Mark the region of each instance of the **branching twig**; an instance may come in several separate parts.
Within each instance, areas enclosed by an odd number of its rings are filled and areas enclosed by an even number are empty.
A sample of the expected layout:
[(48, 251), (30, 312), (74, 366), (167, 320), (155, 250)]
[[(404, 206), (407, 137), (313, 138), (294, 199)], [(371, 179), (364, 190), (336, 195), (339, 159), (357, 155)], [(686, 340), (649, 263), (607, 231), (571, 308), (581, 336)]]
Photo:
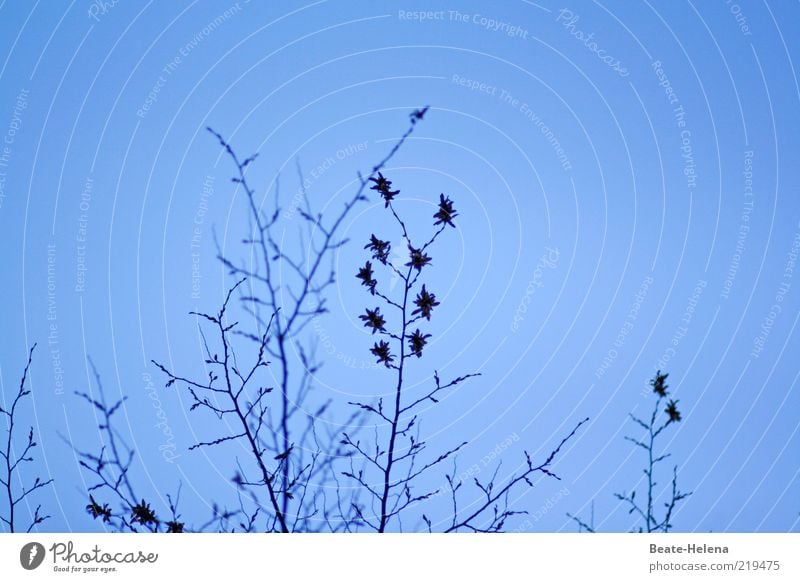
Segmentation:
[[(332, 467), (335, 460), (349, 454), (340, 444), (336, 434), (318, 435), (314, 427), (318, 417), (305, 410), (315, 374), (321, 365), (314, 357), (314, 343), (301, 335), (312, 320), (327, 312), (325, 293), (336, 280), (333, 267), (327, 267), (327, 260), (347, 241), (337, 236), (340, 228), (357, 203), (366, 199), (364, 195), (370, 179), (392, 159), (411, 134), (421, 117), (412, 116), (409, 127), (389, 151), (372, 169), (366, 178), (359, 174), (356, 191), (330, 220), (313, 210), (299, 164), (298, 170), (300, 200), (285, 213), (279, 203), (279, 190), (276, 184), (274, 208), (267, 215), (257, 202), (255, 192), (247, 181), (246, 170), (257, 156), (241, 159), (221, 134), (209, 128), (235, 166), (236, 174), (233, 180), (245, 193), (251, 230), (243, 241), (254, 253), (255, 260), (241, 265), (223, 253), (218, 244), (218, 258), (231, 275), (248, 278), (248, 289), (240, 294), (240, 302), (258, 324), (258, 333), (238, 332), (258, 344), (267, 325), (262, 310), (272, 319), (270, 334), (264, 347), (274, 362), (280, 398), (276, 419), (265, 417), (269, 435), (264, 446), (276, 454), (287, 453), (279, 467), (276, 487), (280, 514), (295, 516), (294, 530), (302, 522), (310, 528), (312, 516), (322, 513), (322, 520), (330, 520), (332, 511), (340, 504), (318, 510), (324, 496), (323, 487), (335, 479)], [(282, 218), (288, 220), (296, 214), (302, 219), (298, 255), (293, 255), (276, 231)], [(339, 519), (358, 519), (349, 509)], [(288, 274), (275, 272), (281, 264), (286, 266)], [(316, 410), (321, 415), (327, 408), (327, 404)], [(361, 416), (359, 412), (349, 420), (355, 421)], [(357, 504), (354, 498), (346, 507)]]
[[(264, 424), (267, 409), (262, 399), (269, 390), (259, 386), (252, 392), (247, 391), (250, 386), (257, 383), (257, 372), (268, 365), (265, 355), (269, 329), (265, 330), (261, 338), (254, 363), (244, 374), (236, 366), (236, 355), (231, 340), (231, 336), (238, 323), (227, 323), (226, 313), (232, 295), (245, 280), (241, 279), (228, 292), (220, 311), (214, 315), (199, 312), (195, 315), (212, 323), (217, 331), (222, 355), (208, 353), (209, 359), (205, 362), (212, 366), (206, 385), (176, 374), (158, 362), (152, 361), (168, 377), (167, 388), (177, 382), (187, 386), (194, 401), (191, 410), (207, 409), (219, 417), (232, 417), (242, 431), (233, 435), (226, 435), (207, 442), (200, 442), (192, 447), (215, 446), (236, 439), (245, 439), (256, 463), (260, 480), (254, 483), (265, 488), (279, 531), (288, 532), (287, 520), (279, 500), (279, 490), (275, 480), (276, 471), (267, 466), (264, 449), (260, 445), (260, 432)], [(226, 408), (219, 408), (209, 400), (217, 397), (224, 399)], [(207, 394), (195, 392), (195, 387)]]
[[(659, 532), (666, 533), (673, 527), (671, 521), (674, 509), (678, 503), (692, 494), (680, 492), (677, 486), (677, 466), (673, 467), (671, 494), (669, 500), (664, 503), (665, 511), (663, 518), (658, 517), (655, 507), (657, 482), (654, 478), (658, 464), (670, 457), (669, 453), (658, 454), (656, 451), (657, 439), (667, 427), (682, 420), (681, 413), (677, 410), (677, 400), (668, 400), (668, 386), (665, 381), (669, 375), (658, 370), (649, 383), (656, 398), (651, 415), (645, 420), (630, 413), (630, 420), (645, 432), (644, 437), (624, 436), (625, 440), (632, 443), (634, 447), (641, 448), (647, 456), (647, 463), (643, 470), (646, 480), (645, 501), (641, 503), (637, 500), (635, 487), (630, 493), (620, 492), (614, 494), (615, 498), (627, 506), (629, 514), (635, 514), (642, 520), (638, 528), (639, 532), (655, 533)], [(578, 517), (567, 514), (583, 530), (594, 533), (594, 528), (589, 526)], [(666, 401), (666, 406), (663, 410), (666, 420), (658, 414)]]
[[(475, 479), (476, 484), (485, 493), (485, 499), (478, 508), (470, 513), (469, 517), (459, 520), (455, 511), (452, 525), (445, 531), (449, 532), (456, 531), (461, 528), (466, 528), (473, 531), (499, 531), (502, 526), (498, 524), (517, 512), (512, 512), (507, 509), (499, 509), (496, 503), (503, 498), (517, 485), (524, 484), (533, 487), (530, 477), (538, 472), (550, 477), (561, 480), (550, 468), (552, 463), (565, 444), (573, 437), (581, 426), (590, 419), (586, 418), (579, 422), (567, 436), (563, 438), (556, 448), (552, 450), (544, 462), (538, 465), (534, 465), (528, 453), (525, 452), (527, 468), (520, 474), (511, 476), (505, 485), (495, 492), (495, 480), (494, 476), (487, 486), (482, 486), (479, 481)], [(488, 528), (480, 529), (474, 524), (489, 508), (493, 508), (492, 522)]]
[[(7, 436), (4, 450), (0, 450), (0, 454), (5, 466), (0, 481), (0, 485), (5, 490), (8, 510), (7, 516), (0, 514), (0, 520), (7, 525), (11, 533), (17, 531), (17, 522), (16, 509), (21, 502), (36, 491), (52, 483), (53, 479), (44, 480), (39, 477), (35, 478), (33, 483), (28, 485), (22, 485), (21, 491), (15, 492), (14, 479), (19, 480), (20, 464), (33, 462), (32, 449), (36, 447), (37, 443), (34, 439), (33, 426), (29, 429), (25, 443), (21, 451), (14, 451), (14, 426), (18, 422), (17, 409), (22, 399), (31, 394), (31, 389), (26, 387), (33, 355), (36, 344), (34, 344), (29, 351), (27, 362), (16, 394), (9, 409), (0, 406), (0, 415), (4, 415), (7, 419)], [(29, 532), (51, 516), (41, 514), (41, 505), (37, 505), (31, 522), (25, 531)]]
[[(391, 259), (391, 243), (373, 234), (365, 247), (372, 254), (356, 276), (379, 304), (359, 316), (365, 326), (380, 337), (370, 350), (374, 357), (394, 375), (392, 398), (386, 405), (381, 397), (376, 403), (351, 402), (355, 406), (378, 419), (373, 448), (345, 434), (342, 443), (350, 447), (363, 461), (364, 468), (347, 470), (344, 475), (369, 492), (375, 507), (372, 517), (359, 510), (359, 516), (373, 531), (386, 532), (396, 517), (397, 527), (402, 530), (401, 512), (440, 493), (439, 489), (416, 492), (415, 484), (423, 474), (454, 458), (467, 443), (463, 442), (425, 462), (421, 456), (428, 445), (418, 437), (418, 408), (425, 402), (438, 403), (442, 393), (480, 374), (465, 374), (443, 384), (437, 371), (433, 372), (434, 386), (422, 395), (409, 401), (404, 390), (408, 365), (422, 357), (431, 335), (418, 328), (423, 320), (428, 321), (440, 302), (421, 280), (423, 271), (427, 272), (432, 262), (429, 250), (448, 227), (455, 228), (454, 219), (458, 215), (450, 198), (441, 193), (437, 211), (433, 216), (434, 233), (420, 244), (416, 243), (394, 202), (400, 190), (393, 190), (391, 181), (380, 172), (369, 179), (396, 223), (408, 252), (408, 262), (400, 265)], [(536, 467), (527, 456), (527, 470), (509, 479), (503, 487), (496, 487), (497, 472), (487, 484), (476, 482), (484, 497), (467, 518), (459, 519), (456, 493), (461, 486), (452, 475), (446, 475), (453, 501), (452, 525), (445, 530), (501, 531), (507, 518), (520, 513), (507, 508), (508, 493), (521, 482), (532, 486), (529, 476), (536, 471), (558, 479), (549, 468), (556, 455), (582, 424), (584, 420), (555, 448), (544, 462)], [(401, 281), (402, 288), (392, 296), (391, 289), (383, 289), (373, 268), (382, 269)], [(481, 528), (476, 524), (490, 508), (494, 514), (488, 527)], [(388, 329), (387, 317), (381, 308), (400, 319), (394, 329)], [(433, 528), (432, 521), (424, 513), (421, 521), (430, 532)], [(377, 471), (376, 485), (367, 478), (369, 470)], [(425, 109), (417, 113), (422, 117)]]
[[(100, 418), (98, 424), (102, 444), (98, 453), (81, 450), (68, 439), (62, 436), (63, 440), (70, 446), (78, 457), (80, 466), (93, 477), (94, 482), (88, 489), (88, 503), (85, 508), (87, 513), (116, 532), (136, 532), (140, 531), (178, 533), (189, 530), (181, 520), (178, 511), (180, 496), (180, 485), (174, 500), (167, 494), (170, 519), (162, 521), (144, 498), (137, 495), (131, 476), (135, 453), (114, 426), (115, 415), (122, 409), (128, 397), (123, 397), (109, 405), (101, 377), (92, 359), (88, 359), (97, 390), (96, 398), (92, 393), (76, 392), (78, 396), (99, 412)], [(120, 508), (116, 510), (100, 498), (100, 493), (110, 493)]]

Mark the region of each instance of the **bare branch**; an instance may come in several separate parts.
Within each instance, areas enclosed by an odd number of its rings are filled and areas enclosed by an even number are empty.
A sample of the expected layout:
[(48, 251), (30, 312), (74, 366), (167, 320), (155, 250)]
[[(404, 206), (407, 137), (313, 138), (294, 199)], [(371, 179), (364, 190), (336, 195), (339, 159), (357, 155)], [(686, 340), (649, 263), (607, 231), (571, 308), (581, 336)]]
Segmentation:
[[(31, 389), (27, 387), (33, 353), (38, 344), (34, 344), (30, 349), (17, 392), (9, 409), (0, 406), (0, 414), (7, 418), (7, 431), (4, 450), (0, 450), (5, 466), (0, 482), (6, 494), (8, 510), (7, 516), (0, 514), (0, 520), (7, 525), (11, 534), (18, 530), (17, 505), (38, 490), (53, 483), (53, 479), (44, 479), (35, 476), (34, 482), (28, 485), (22, 484), (20, 492), (14, 493), (14, 481), (21, 481), (18, 470), (20, 463), (33, 462), (32, 451), (38, 444), (34, 439), (33, 426), (29, 429), (25, 443), (20, 452), (14, 452), (14, 430), (18, 420), (18, 407), (23, 399), (31, 394)], [(40, 514), (41, 505), (38, 505), (25, 532), (29, 532), (51, 516)]]

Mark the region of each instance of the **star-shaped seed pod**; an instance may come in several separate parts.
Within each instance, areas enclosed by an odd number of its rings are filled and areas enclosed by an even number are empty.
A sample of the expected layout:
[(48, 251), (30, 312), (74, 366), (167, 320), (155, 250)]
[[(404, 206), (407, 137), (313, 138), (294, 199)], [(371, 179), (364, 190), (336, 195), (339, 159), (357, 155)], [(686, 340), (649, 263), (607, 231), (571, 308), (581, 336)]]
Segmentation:
[(682, 418), (680, 413), (677, 409), (677, 401), (671, 399), (665, 409), (665, 413), (668, 415), (669, 419), (668, 423), (675, 422), (679, 422)]
[(390, 348), (388, 342), (382, 340), (374, 344), (375, 345), (370, 350), (373, 355), (375, 355), (377, 359), (377, 363), (382, 363), (389, 367), (394, 359), (390, 352)]
[(453, 203), (451, 199), (443, 194), (440, 194), (439, 208), (433, 216), (436, 220), (433, 226), (437, 226), (440, 224), (446, 224), (454, 228), (456, 227), (452, 221), (458, 214), (453, 207)]
[(431, 262), (431, 257), (426, 254), (421, 250), (415, 248), (410, 244), (408, 245), (410, 256), (410, 261), (404, 265), (406, 266), (410, 266), (420, 271), (425, 266), (429, 265)]
[(391, 245), (390, 242), (379, 239), (372, 233), (370, 242), (363, 248), (368, 249), (372, 252), (372, 258), (379, 261), (384, 265), (387, 263), (391, 249)]
[(414, 304), (418, 307), (412, 313), (413, 316), (419, 314), (426, 319), (430, 320), (432, 309), (441, 304), (436, 299), (435, 294), (428, 292), (424, 283), (421, 290), (414, 301)]
[(376, 184), (369, 189), (378, 191), (384, 200), (385, 202), (385, 207), (388, 207), (397, 194), (399, 194), (399, 190), (391, 190), (391, 186), (392, 182), (384, 177), (381, 172), (378, 172), (378, 178), (370, 178), (368, 179)]
[(374, 310), (366, 309), (366, 314), (358, 317), (365, 322), (364, 326), (372, 329), (373, 334), (377, 331), (385, 331), (385, 319), (380, 313), (380, 308), (376, 307)]
[(427, 339), (431, 337), (430, 334), (423, 334), (418, 328), (409, 338), (408, 340), (411, 353), (419, 358), (422, 356), (422, 351), (425, 346), (427, 342)]
[(375, 295), (375, 288), (377, 284), (377, 280), (373, 279), (372, 263), (369, 261), (367, 261), (364, 267), (361, 267), (356, 277), (362, 281), (362, 285), (366, 286), (370, 290), (371, 294)]

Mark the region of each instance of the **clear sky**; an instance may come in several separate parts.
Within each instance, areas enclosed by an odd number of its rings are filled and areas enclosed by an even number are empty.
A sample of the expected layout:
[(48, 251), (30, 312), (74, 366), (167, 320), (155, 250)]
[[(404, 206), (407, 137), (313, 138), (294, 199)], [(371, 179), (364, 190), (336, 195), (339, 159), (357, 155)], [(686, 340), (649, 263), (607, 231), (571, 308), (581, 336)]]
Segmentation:
[[(53, 476), (56, 483), (37, 497), (51, 515), (46, 530), (93, 531), (98, 527), (85, 512), (85, 483), (65, 436), (84, 449), (99, 443), (93, 412), (72, 393), (90, 389), (87, 355), (94, 359), (110, 395), (129, 396), (120, 430), (138, 451), (136, 478), (155, 500), (182, 481), (188, 519), (215, 500), (236, 504), (230, 480), (236, 447), (210, 454), (186, 449), (219, 425), (188, 414), (185, 393), (166, 388), (151, 358), (203, 375), (201, 347), (192, 310), (215, 310), (232, 280), (216, 261), (213, 234), (235, 254), (247, 225), (244, 201), (229, 179), (233, 169), (205, 128), (211, 124), (244, 154), (260, 153), (248, 176), (261, 197), (272, 196), (277, 176), (287, 199), (298, 191), (295, 163), (299, 162), (316, 206), (336, 208), (355, 190), (357, 171), (367, 171), (405, 130), (411, 110), (429, 104), (429, 113), (385, 172), (401, 190), (399, 206), (424, 233), (441, 191), (454, 198), (459, 226), (436, 244), (429, 285), (441, 300), (428, 355), (415, 364), (411, 386), (421, 391), (436, 367), (445, 376), (482, 372), (423, 415), (422, 430), (434, 448), (469, 439), (458, 465), (487, 475), (502, 458), (501, 476), (520, 466), (524, 449), (543, 456), (584, 416), (591, 419), (555, 463), (562, 482), (546, 479), (512, 497), (514, 508), (531, 512), (508, 523), (511, 530), (575, 531), (567, 512), (588, 518), (594, 501), (594, 525), (601, 531), (627, 531), (635, 520), (612, 494), (641, 483), (643, 455), (622, 438), (638, 434), (626, 415), (650, 410), (647, 382), (657, 368), (666, 369), (684, 419), (667, 430), (662, 443), (679, 466), (680, 487), (694, 492), (673, 517), (677, 531), (800, 531), (800, 400), (797, 323), (800, 316), (800, 177), (797, 3), (779, 2), (446, 2), (92, 2), (0, 2), (0, 229), (3, 284), (0, 288), (0, 376), (5, 401), (16, 390), (28, 347), (39, 342), (32, 369), (33, 398), (21, 410), (42, 443), (24, 474)], [(369, 300), (353, 275), (364, 258), (363, 244), (384, 219), (382, 204), (373, 198), (357, 207), (343, 228), (352, 241), (335, 256), (341, 275), (330, 295), (330, 312), (308, 331), (321, 339), (326, 362), (316, 380), (319, 395), (339, 403), (388, 393), (389, 374), (369, 366), (371, 339), (357, 317)], [(669, 477), (661, 476), (656, 492), (665, 493)], [(440, 498), (427, 511), (446, 513)]]

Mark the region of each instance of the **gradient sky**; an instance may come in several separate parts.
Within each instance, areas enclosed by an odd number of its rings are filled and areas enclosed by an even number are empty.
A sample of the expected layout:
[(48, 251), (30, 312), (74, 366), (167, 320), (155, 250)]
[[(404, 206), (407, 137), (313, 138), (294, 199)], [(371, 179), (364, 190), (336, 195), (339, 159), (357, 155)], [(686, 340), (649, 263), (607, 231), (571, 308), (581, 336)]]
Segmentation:
[[(186, 451), (197, 438), (221, 429), (216, 423), (188, 416), (185, 393), (165, 388), (151, 358), (202, 375), (201, 347), (191, 310), (216, 310), (231, 280), (216, 261), (212, 233), (234, 254), (247, 224), (244, 200), (229, 181), (233, 168), (204, 128), (214, 126), (243, 154), (260, 153), (248, 177), (269, 204), (278, 175), (286, 199), (297, 193), (296, 161), (303, 169), (315, 205), (337, 208), (355, 189), (358, 170), (367, 171), (405, 130), (412, 109), (430, 104), (428, 116), (385, 171), (401, 190), (399, 206), (423, 236), (440, 191), (451, 195), (461, 216), (437, 245), (428, 284), (442, 298), (428, 355), (415, 364), (410, 390), (428, 387), (434, 367), (444, 376), (482, 372), (424, 415), (423, 432), (436, 448), (468, 439), (458, 466), (489, 474), (497, 450), (505, 474), (520, 466), (523, 448), (541, 458), (584, 416), (592, 418), (554, 465), (562, 481), (546, 479), (512, 497), (514, 508), (530, 511), (507, 526), (526, 531), (574, 531), (566, 512), (590, 516), (600, 531), (628, 531), (635, 521), (612, 495), (640, 482), (643, 456), (622, 439), (638, 433), (626, 415), (650, 410), (647, 382), (657, 367), (666, 368), (685, 420), (667, 431), (663, 443), (679, 466), (680, 487), (694, 492), (673, 517), (677, 531), (799, 531), (800, 523), (799, 269), (793, 263), (800, 248), (799, 125), (797, 2), (671, 2), (359, 2), (106, 2), (0, 2), (0, 233), (5, 284), (0, 287), (0, 376), (5, 400), (16, 390), (28, 347), (38, 341), (32, 372), (33, 399), (21, 409), (42, 443), (26, 475), (53, 475), (56, 483), (37, 497), (51, 515), (43, 530), (94, 531), (98, 526), (86, 515), (84, 479), (62, 434), (84, 449), (99, 445), (93, 414), (72, 392), (91, 388), (87, 356), (94, 358), (110, 396), (129, 396), (121, 429), (139, 453), (136, 478), (155, 499), (182, 483), (186, 517), (205, 515), (212, 500), (233, 504), (231, 450), (208, 453)], [(335, 256), (340, 279), (330, 295), (331, 311), (313, 329), (328, 356), (317, 380), (319, 398), (374, 398), (391, 389), (388, 372), (370, 366), (370, 337), (356, 317), (371, 300), (354, 277), (368, 235), (387, 224), (381, 203), (374, 199), (358, 207), (343, 227), (353, 242)], [(177, 458), (165, 459), (160, 417), (173, 433)], [(441, 499), (427, 511), (445, 515)]]

